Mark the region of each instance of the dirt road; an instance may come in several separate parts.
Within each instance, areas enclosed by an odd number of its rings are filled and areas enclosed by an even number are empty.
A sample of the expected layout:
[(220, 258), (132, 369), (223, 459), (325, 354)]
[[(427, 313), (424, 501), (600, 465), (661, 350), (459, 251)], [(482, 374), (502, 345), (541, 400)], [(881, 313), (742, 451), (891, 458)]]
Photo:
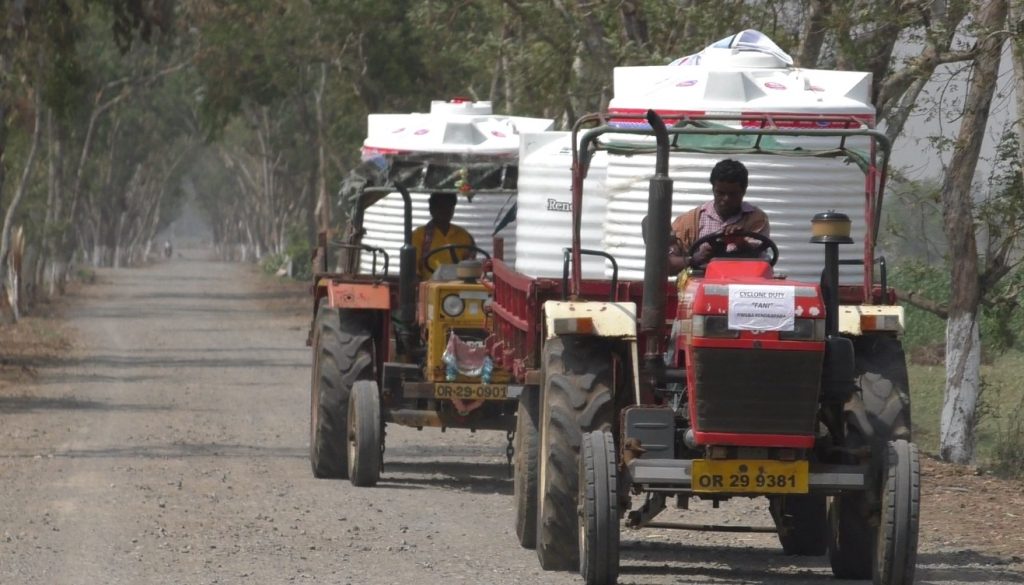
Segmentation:
[[(272, 288), (246, 267), (210, 262), (197, 253), (145, 269), (101, 272), (99, 282), (75, 296), (66, 312), (76, 333), (76, 348), (65, 362), (40, 367), (36, 380), (0, 394), (0, 584), (110, 584), (443, 583), (579, 583), (576, 575), (541, 572), (533, 552), (518, 548), (512, 529), (512, 487), (504, 460), (505, 437), (496, 433), (438, 432), (389, 427), (384, 479), (377, 489), (355, 489), (346, 482), (312, 479), (307, 458), (309, 352), (304, 346), (307, 322), (287, 289)], [(673, 534), (653, 530), (624, 534), (622, 583), (833, 583), (825, 558), (799, 559), (783, 556), (773, 535)], [(951, 526), (936, 530), (924, 521), (919, 583), (1021, 583), (1024, 567), (1009, 554), (992, 554), (946, 538)], [(761, 502), (743, 502), (722, 513), (693, 512), (686, 521), (768, 524), (768, 516)]]

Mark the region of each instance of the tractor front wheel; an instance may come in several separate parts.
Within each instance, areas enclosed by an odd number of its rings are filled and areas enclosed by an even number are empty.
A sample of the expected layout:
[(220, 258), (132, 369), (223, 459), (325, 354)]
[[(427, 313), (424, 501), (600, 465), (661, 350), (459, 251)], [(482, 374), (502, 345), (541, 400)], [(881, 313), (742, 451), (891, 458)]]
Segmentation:
[(523, 548), (532, 549), (536, 547), (537, 513), (537, 478), (539, 398), (539, 391), (527, 391), (520, 396), (518, 405), (515, 437), (514, 482), (515, 529), (519, 543)]
[(815, 495), (771, 496), (769, 508), (778, 530), (778, 537), (785, 553), (789, 555), (808, 556), (820, 556), (826, 553), (828, 528), (825, 496)]
[(881, 513), (876, 543), (873, 579), (875, 585), (908, 585), (913, 582), (917, 553), (920, 510), (920, 465), (916, 445), (904, 440), (889, 441), (886, 465), (886, 475), (882, 484)]
[(846, 493), (832, 497), (828, 511), (829, 536), (828, 543), (828, 555), (833, 574), (840, 579), (870, 579), (872, 574), (872, 561), (876, 535), (875, 530), (871, 525), (863, 493)]
[(614, 353), (612, 345), (605, 339), (587, 337), (565, 337), (547, 340), (542, 351), (545, 376), (540, 422), (538, 497), (537, 552), (542, 569), (571, 571), (579, 569), (578, 473), (581, 442), (583, 433), (600, 430), (611, 430), (614, 415), (613, 374)]
[(583, 435), (579, 474), (580, 488), (579, 492), (580, 510), (579, 518), (580, 572), (587, 585), (612, 585), (616, 583), (619, 570), (619, 540), (618, 481), (615, 444), (612, 434), (606, 431), (596, 431)]
[(363, 380), (355, 383), (351, 391), (349, 407), (348, 448), (348, 470), (350, 481), (354, 486), (367, 487), (375, 485), (380, 478), (382, 457), (381, 444), (381, 426), (380, 399), (376, 381)]

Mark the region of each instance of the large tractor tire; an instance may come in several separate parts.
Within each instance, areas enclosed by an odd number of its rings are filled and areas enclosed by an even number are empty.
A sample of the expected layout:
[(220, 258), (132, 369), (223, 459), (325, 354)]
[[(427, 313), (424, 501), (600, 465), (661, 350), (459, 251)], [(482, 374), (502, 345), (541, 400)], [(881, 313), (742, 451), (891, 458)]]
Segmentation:
[(920, 510), (920, 465), (916, 445), (904, 440), (889, 442), (885, 476), (881, 497), (882, 506), (876, 544), (873, 575), (874, 585), (910, 585), (914, 579), (918, 542)]
[(861, 391), (861, 396), (879, 448), (884, 451), (885, 442), (901, 439), (911, 441), (911, 407), (906, 359), (901, 342), (893, 337), (882, 335), (871, 335), (855, 339), (856, 382)]
[(364, 316), (351, 312), (342, 313), (337, 309), (320, 305), (314, 325), (311, 391), (310, 445), (310, 461), (314, 476), (320, 478), (344, 478), (347, 473), (347, 437), (349, 397), (354, 381), (373, 378), (373, 344), (371, 331)]
[(351, 483), (358, 487), (368, 487), (376, 485), (381, 475), (382, 451), (381, 447), (382, 435), (382, 425), (379, 390), (376, 382), (369, 380), (360, 380), (353, 385), (350, 396), (348, 420), (348, 472)]
[(538, 391), (527, 391), (520, 396), (518, 405), (515, 437), (514, 484), (515, 528), (518, 540), (522, 548), (531, 549), (536, 548), (537, 514), (538, 441), (539, 437), (538, 425), (540, 396)]
[(786, 555), (809, 556), (820, 556), (826, 554), (828, 525), (825, 496), (815, 495), (796, 495), (790, 496), (771, 497), (769, 508), (778, 530), (778, 537)]
[(876, 529), (870, 526), (865, 500), (862, 493), (852, 492), (831, 497), (828, 513), (829, 531), (828, 548), (828, 556), (833, 574), (840, 579), (868, 579), (872, 578), (873, 552), (875, 548)]
[(566, 337), (547, 340), (542, 351), (545, 375), (541, 416), (538, 491), (538, 517), (536, 549), (542, 568), (548, 570), (576, 571), (579, 567), (578, 474), (581, 441), (584, 433), (601, 430), (611, 430), (614, 414), (612, 351), (608, 342), (599, 338), (583, 337)]
[(619, 570), (619, 551), (620, 535), (618, 501), (618, 480), (615, 443), (612, 434), (606, 431), (595, 431), (584, 435), (579, 470), (580, 488), (579, 492), (580, 510), (579, 516), (580, 572), (587, 585), (615, 585)]

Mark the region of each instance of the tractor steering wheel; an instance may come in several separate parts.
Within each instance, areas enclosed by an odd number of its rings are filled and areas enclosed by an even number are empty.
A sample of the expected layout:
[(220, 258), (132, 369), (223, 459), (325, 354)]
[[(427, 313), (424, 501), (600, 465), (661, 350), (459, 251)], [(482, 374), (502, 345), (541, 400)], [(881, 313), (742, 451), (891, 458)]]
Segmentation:
[[(739, 231), (729, 235), (719, 232), (707, 235), (696, 240), (689, 248), (688, 255), (691, 259), (698, 252), (703, 245), (708, 244), (712, 250), (711, 257), (697, 265), (691, 263), (691, 266), (704, 267), (712, 257), (725, 258), (760, 258), (765, 251), (772, 250), (767, 261), (771, 266), (775, 265), (778, 259), (779, 253), (777, 245), (768, 237), (758, 233), (749, 231)], [(748, 238), (760, 242), (754, 246), (743, 245)], [(736, 249), (728, 251), (728, 244), (736, 244)]]
[(422, 262), (423, 267), (429, 271), (432, 271), (428, 262), (430, 258), (439, 253), (444, 251), (448, 251), (450, 255), (453, 264), (458, 264), (459, 260), (456, 251), (461, 249), (468, 250), (478, 253), (484, 256), (486, 260), (490, 260), (491, 256), (488, 252), (474, 245), (460, 244), (450, 244), (432, 250), (423, 257)]

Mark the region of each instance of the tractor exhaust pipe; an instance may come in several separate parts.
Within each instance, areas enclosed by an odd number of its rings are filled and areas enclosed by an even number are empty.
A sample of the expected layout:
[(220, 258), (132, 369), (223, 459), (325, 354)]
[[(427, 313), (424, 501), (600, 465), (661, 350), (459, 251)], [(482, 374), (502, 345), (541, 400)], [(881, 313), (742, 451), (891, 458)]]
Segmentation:
[(399, 254), (399, 308), (397, 318), (401, 324), (407, 326), (401, 329), (410, 330), (414, 324), (416, 313), (417, 291), (417, 283), (416, 250), (412, 243), (412, 203), (410, 194), (404, 186), (396, 183), (396, 188), (403, 198), (404, 208), (404, 241)]
[(847, 215), (833, 211), (827, 211), (815, 215), (812, 220), (812, 232), (811, 243), (821, 244), (825, 245), (825, 264), (822, 276), (822, 284), (826, 315), (826, 337), (832, 337), (838, 334), (839, 278), (839, 245), (854, 243), (850, 236), (851, 222)]
[(644, 284), (640, 325), (641, 333), (646, 335), (644, 361), (655, 385), (660, 385), (664, 377), (665, 364), (660, 348), (665, 326), (665, 283), (667, 279), (667, 266), (672, 207), (673, 181), (668, 175), (669, 139), (666, 127), (660, 116), (653, 110), (648, 110), (646, 117), (655, 134), (657, 147), (655, 175), (650, 179), (645, 250), (645, 261)]

